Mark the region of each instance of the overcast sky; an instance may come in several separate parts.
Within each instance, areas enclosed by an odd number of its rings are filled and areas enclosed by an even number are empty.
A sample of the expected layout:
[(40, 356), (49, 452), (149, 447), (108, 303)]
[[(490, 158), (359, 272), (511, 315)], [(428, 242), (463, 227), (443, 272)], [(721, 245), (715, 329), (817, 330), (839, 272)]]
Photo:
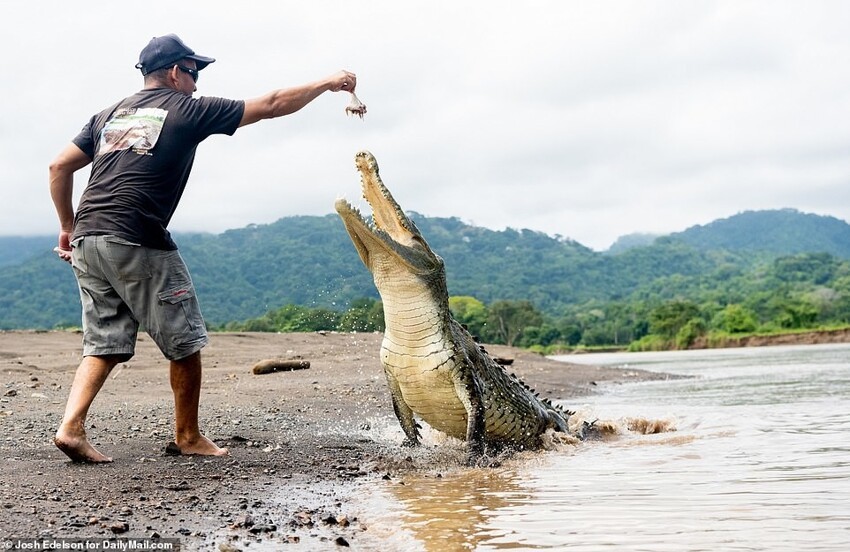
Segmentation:
[[(211, 2), (24, 1), (5, 2), (0, 25), (3, 113), (0, 129), (0, 235), (52, 234), (59, 228), (48, 192), (47, 165), (94, 113), (142, 88), (141, 74), (133, 67), (150, 37), (175, 32), (198, 53), (218, 60), (201, 73), (197, 94), (245, 99), (279, 88), (315, 80), (345, 67), (358, 75), (357, 95), (369, 107), (365, 120), (345, 116), (348, 93), (325, 94), (297, 114), (240, 129), (233, 137), (216, 136), (201, 144), (187, 191), (171, 225), (171, 231), (199, 230), (217, 232), (294, 215), (331, 214), (337, 196), (359, 201), (359, 179), (352, 163), (357, 150), (368, 149), (378, 158), (382, 177), (403, 208), (430, 216), (451, 217), (491, 229), (526, 228), (572, 239), (600, 251), (620, 236), (634, 232), (669, 233), (748, 210), (791, 208), (850, 220), (850, 1), (503, 1)], [(88, 170), (77, 173), (75, 198), (82, 193)]]

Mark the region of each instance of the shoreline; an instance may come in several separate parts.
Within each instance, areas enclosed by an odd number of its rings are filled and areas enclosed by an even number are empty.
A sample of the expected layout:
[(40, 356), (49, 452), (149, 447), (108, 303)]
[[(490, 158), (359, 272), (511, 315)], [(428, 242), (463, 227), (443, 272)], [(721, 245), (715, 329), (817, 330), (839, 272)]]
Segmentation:
[[(7, 538), (179, 538), (184, 550), (229, 550), (297, 542), (317, 546), (359, 542), (369, 529), (359, 522), (351, 500), (360, 489), (433, 469), (433, 446), (411, 451), (401, 446), (403, 435), (395, 418), (378, 356), (382, 335), (375, 333), (210, 333), (210, 343), (203, 352), (204, 371), (200, 413), (202, 432), (231, 452), (224, 458), (165, 456), (164, 448), (171, 439), (173, 406), (166, 362), (147, 335), (140, 335), (135, 358), (115, 368), (91, 408), (87, 430), (92, 443), (115, 461), (106, 465), (73, 464), (51, 443), (81, 354), (80, 332), (0, 331), (0, 450), (3, 460), (0, 482), (0, 524)], [(612, 384), (665, 378), (665, 374), (570, 364), (513, 347), (488, 345), (491, 356), (514, 359), (509, 368), (543, 396), (567, 403), (599, 393), (598, 383)], [(253, 365), (267, 359), (309, 360), (309, 369), (253, 375)]]
[[(838, 328), (840, 329), (817, 330), (809, 330), (790, 333), (781, 333), (765, 335), (753, 334), (748, 334), (737, 336), (731, 334), (719, 337), (703, 336), (696, 339), (686, 350), (703, 350), (725, 348), (757, 347), (787, 345), (809, 345), (835, 343), (850, 343), (850, 328)], [(604, 346), (589, 348), (577, 348), (551, 353), (550, 356), (562, 356), (579, 355), (599, 353), (630, 352), (627, 346)], [(656, 352), (683, 350), (672, 348), (659, 350)]]
[(732, 335), (712, 340), (703, 337), (698, 339), (690, 349), (715, 348), (729, 348), (775, 346), (780, 345), (808, 345), (834, 343), (850, 343), (850, 328), (826, 330), (812, 330), (783, 334), (761, 335), (746, 335), (739, 337)]

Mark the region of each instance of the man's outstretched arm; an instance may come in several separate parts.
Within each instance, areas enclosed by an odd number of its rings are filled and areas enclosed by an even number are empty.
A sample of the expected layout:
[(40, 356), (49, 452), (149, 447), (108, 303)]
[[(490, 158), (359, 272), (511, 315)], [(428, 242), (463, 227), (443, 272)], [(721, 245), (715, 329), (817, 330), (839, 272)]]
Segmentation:
[(303, 85), (276, 90), (257, 98), (246, 100), (244, 113), (239, 125), (241, 127), (263, 120), (284, 116), (298, 111), (323, 93), (329, 91), (336, 92), (344, 90), (352, 93), (356, 86), (356, 77), (353, 73), (343, 70), (324, 79)]

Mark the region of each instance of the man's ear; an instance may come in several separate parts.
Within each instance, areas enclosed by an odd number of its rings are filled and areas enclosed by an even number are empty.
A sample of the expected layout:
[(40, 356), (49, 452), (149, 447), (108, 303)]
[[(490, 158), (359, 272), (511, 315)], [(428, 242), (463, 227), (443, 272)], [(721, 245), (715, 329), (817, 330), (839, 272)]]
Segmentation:
[(171, 66), (168, 75), (169, 81), (173, 88), (179, 86), (179, 75), (177, 74), (179, 70), (176, 64)]

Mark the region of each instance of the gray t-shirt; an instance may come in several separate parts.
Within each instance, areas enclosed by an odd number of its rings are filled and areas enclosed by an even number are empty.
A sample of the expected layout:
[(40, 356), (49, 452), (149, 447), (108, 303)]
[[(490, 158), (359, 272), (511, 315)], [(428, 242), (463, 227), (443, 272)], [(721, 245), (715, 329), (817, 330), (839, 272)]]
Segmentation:
[(142, 90), (92, 117), (73, 142), (93, 161), (88, 185), (82, 195), (76, 214), (73, 239), (88, 235), (115, 235), (135, 243), (158, 249), (173, 250), (177, 248), (167, 229), (186, 185), (193, 163), (197, 145), (212, 134), (234, 134), (244, 113), (244, 102), (212, 97), (193, 98), (172, 89), (162, 88)]

